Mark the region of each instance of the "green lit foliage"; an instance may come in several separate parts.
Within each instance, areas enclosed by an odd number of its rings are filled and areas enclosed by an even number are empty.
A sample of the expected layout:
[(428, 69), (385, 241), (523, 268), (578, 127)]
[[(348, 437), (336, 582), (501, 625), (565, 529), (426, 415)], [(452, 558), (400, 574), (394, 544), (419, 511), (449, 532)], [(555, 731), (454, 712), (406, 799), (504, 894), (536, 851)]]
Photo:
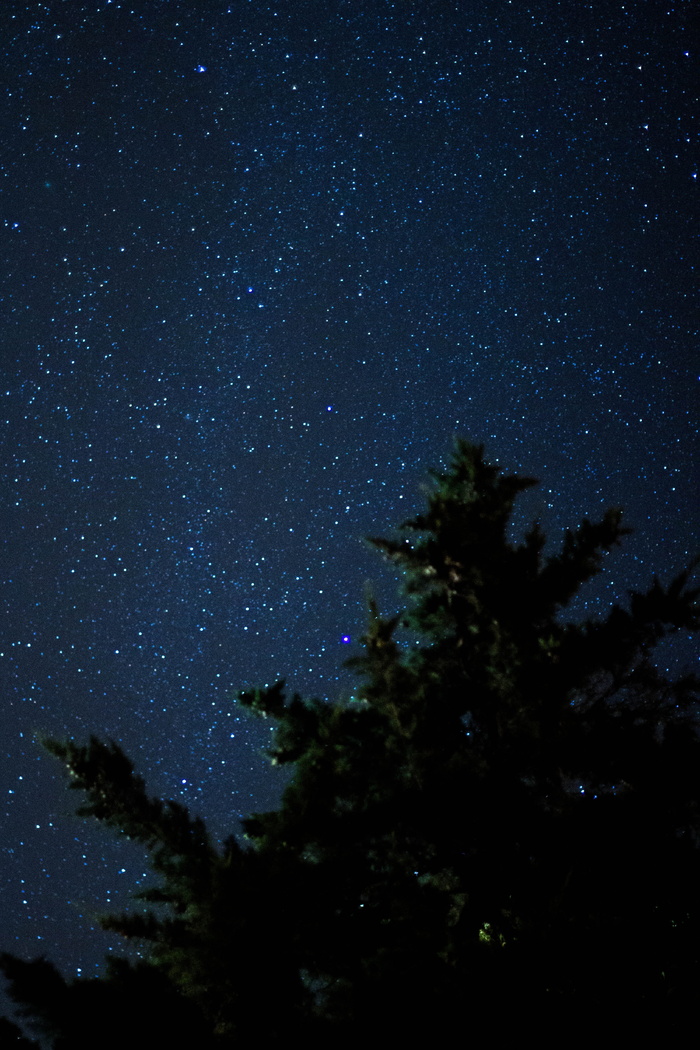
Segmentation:
[[(690, 1002), (697, 977), (699, 844), (697, 678), (664, 676), (653, 662), (653, 647), (672, 631), (698, 631), (697, 590), (689, 586), (690, 570), (586, 622), (567, 622), (565, 609), (626, 533), (618, 510), (566, 534), (561, 552), (548, 556), (544, 536), (536, 525), (517, 543), (508, 538), (514, 502), (534, 481), (501, 473), (477, 447), (460, 442), (449, 471), (435, 474), (425, 513), (406, 523), (396, 537), (370, 541), (400, 570), (406, 595), (406, 612), (386, 619), (372, 602), (361, 653), (350, 661), (360, 680), (352, 701), (332, 703), (285, 696), (284, 683), (240, 694), (239, 704), (277, 723), (270, 758), (293, 773), (278, 809), (246, 819), (243, 845), (232, 838), (219, 849), (183, 807), (151, 798), (117, 746), (50, 743), (87, 799), (83, 809), (148, 847), (158, 886), (142, 894), (151, 911), (105, 919), (105, 927), (144, 942), (148, 962), (105, 979), (89, 995), (136, 995), (149, 973), (155, 1013), (173, 997), (188, 1009), (201, 1046), (225, 1047), (297, 1034), (310, 1044), (358, 1039), (369, 1030), (413, 1043), (466, 1024), (477, 1039), (530, 1026), (553, 1031), (575, 1012), (671, 1024)], [(49, 1006), (21, 986), (24, 963), (4, 960), (19, 1000), (62, 1032), (59, 1007), (82, 986), (64, 984)]]

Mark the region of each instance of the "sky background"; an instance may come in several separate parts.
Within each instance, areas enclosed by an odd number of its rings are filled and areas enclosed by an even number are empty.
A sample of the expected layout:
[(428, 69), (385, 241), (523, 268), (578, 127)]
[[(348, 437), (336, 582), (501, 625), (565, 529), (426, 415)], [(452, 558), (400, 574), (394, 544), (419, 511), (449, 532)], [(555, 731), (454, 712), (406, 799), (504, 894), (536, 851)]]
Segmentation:
[[(367, 580), (386, 609), (395, 602), (395, 578), (361, 537), (385, 533), (420, 508), (428, 468), (446, 464), (454, 433), (481, 443), (502, 466), (543, 480), (523, 501), (519, 522), (538, 517), (555, 542), (566, 526), (620, 504), (635, 532), (582, 596), (576, 612), (601, 613), (629, 589), (678, 572), (698, 547), (698, 368), (695, 327), (697, 42), (689, 33), (690, 1), (377, 0), (196, 0), (3, 0), (0, 10), (2, 62), (0, 431), (2, 435), (0, 874), (1, 950), (54, 959), (69, 975), (94, 973), (105, 951), (122, 947), (97, 929), (98, 913), (121, 907), (147, 871), (140, 852), (73, 816), (77, 798), (37, 736), (113, 737), (129, 752), (153, 791), (177, 798), (208, 818), (216, 836), (237, 831), (239, 815), (273, 806), (283, 783), (261, 754), (271, 730), (235, 708), (235, 690), (285, 677), (293, 690), (330, 698), (350, 695), (353, 680), (342, 665), (363, 629)], [(691, 659), (682, 638), (668, 662)]]

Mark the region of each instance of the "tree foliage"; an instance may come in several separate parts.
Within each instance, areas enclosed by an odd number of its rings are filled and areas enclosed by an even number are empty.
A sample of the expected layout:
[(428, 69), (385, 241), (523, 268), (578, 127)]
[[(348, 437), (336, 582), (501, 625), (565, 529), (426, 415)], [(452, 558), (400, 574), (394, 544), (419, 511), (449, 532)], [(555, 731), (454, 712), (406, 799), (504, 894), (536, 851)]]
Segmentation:
[(618, 510), (566, 534), (560, 553), (545, 556), (545, 536), (536, 525), (517, 543), (508, 538), (514, 502), (534, 481), (501, 473), (475, 446), (459, 442), (449, 471), (434, 474), (425, 512), (404, 525), (396, 537), (370, 541), (401, 570), (407, 599), (405, 613), (386, 619), (372, 603), (361, 654), (352, 660), (360, 683), (351, 701), (332, 703), (285, 696), (284, 684), (239, 694), (238, 703), (277, 722), (271, 759), (294, 771), (278, 810), (248, 817), (244, 837), (213, 846), (202, 823), (177, 804), (150, 798), (127, 758), (115, 744), (48, 743), (87, 800), (79, 812), (95, 817), (147, 846), (159, 884), (141, 895), (151, 910), (106, 918), (104, 926), (144, 945), (144, 963), (115, 962), (102, 980), (65, 982), (49, 963), (3, 959), (15, 998), (57, 1049), (94, 1046), (93, 1017), (115, 1015), (114, 1045), (144, 1045), (173, 1031), (201, 1047), (227, 1047), (297, 1035), (309, 1045), (355, 1040), (370, 1031), (415, 1044), (458, 1026), (478, 1038), (535, 1028), (540, 1033), (602, 1017), (627, 1025), (676, 1024), (693, 999), (700, 971), (697, 891), (700, 853), (698, 679), (664, 675), (653, 662), (654, 646), (672, 631), (698, 631), (698, 613), (690, 569), (583, 623), (566, 620), (566, 608), (626, 532)]

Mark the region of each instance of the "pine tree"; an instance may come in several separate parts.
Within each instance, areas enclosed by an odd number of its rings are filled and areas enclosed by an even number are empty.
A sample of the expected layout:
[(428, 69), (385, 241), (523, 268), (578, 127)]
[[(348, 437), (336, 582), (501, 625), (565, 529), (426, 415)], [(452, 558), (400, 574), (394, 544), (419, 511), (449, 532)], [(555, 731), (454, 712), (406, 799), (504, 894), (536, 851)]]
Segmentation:
[(395, 538), (370, 541), (401, 570), (407, 600), (404, 614), (384, 618), (373, 603), (361, 654), (352, 661), (360, 682), (352, 700), (330, 703), (285, 696), (284, 684), (240, 694), (238, 703), (277, 722), (271, 759), (293, 773), (278, 810), (247, 818), (243, 843), (233, 837), (218, 849), (182, 806), (150, 797), (117, 745), (49, 742), (88, 801), (81, 809), (147, 846), (160, 884), (144, 894), (152, 911), (107, 918), (105, 926), (146, 945), (147, 963), (114, 965), (103, 981), (67, 983), (46, 963), (40, 979), (31, 980), (31, 963), (3, 960), (16, 997), (54, 1039), (55, 1048), (83, 1046), (73, 1003), (113, 1003), (122, 1016), (150, 1001), (151, 1023), (192, 1031), (192, 1045), (222, 1047), (297, 1036), (310, 1045), (355, 1041), (370, 1032), (414, 1045), (458, 1028), (478, 1041), (528, 1031), (551, 1035), (575, 1021), (674, 1025), (693, 1001), (700, 970), (697, 888), (700, 871), (698, 679), (691, 675), (668, 677), (653, 662), (654, 647), (672, 631), (698, 631), (697, 589), (688, 586), (693, 565), (664, 588), (658, 581), (598, 619), (569, 623), (564, 611), (626, 533), (617, 510), (566, 534), (561, 552), (545, 557), (545, 536), (535, 525), (518, 544), (508, 538), (514, 502), (534, 481), (501, 473), (475, 446), (459, 442), (449, 471), (434, 474), (425, 512), (405, 524)]

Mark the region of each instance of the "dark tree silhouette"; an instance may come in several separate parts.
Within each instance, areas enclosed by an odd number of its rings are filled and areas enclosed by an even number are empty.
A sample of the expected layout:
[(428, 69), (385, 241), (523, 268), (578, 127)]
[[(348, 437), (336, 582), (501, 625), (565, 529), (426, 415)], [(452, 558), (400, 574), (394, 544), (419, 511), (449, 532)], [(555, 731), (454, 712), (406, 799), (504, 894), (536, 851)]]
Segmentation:
[(370, 541), (400, 568), (407, 596), (406, 613), (386, 619), (373, 604), (361, 654), (352, 660), (360, 681), (354, 698), (333, 704), (285, 697), (284, 684), (240, 694), (238, 702), (278, 723), (271, 759), (293, 769), (279, 809), (244, 821), (245, 838), (214, 847), (203, 824), (176, 803), (152, 799), (117, 745), (48, 742), (87, 799), (81, 810), (147, 846), (159, 885), (141, 895), (152, 908), (106, 919), (104, 926), (143, 943), (147, 961), (136, 966), (118, 961), (102, 980), (66, 982), (48, 963), (3, 958), (12, 993), (57, 1049), (93, 1046), (98, 1016), (120, 1018), (114, 1038), (145, 1046), (174, 1032), (199, 1047), (228, 1047), (296, 1037), (310, 1046), (384, 1036), (412, 1045), (457, 1031), (478, 1041), (531, 1032), (543, 1038), (615, 1024), (627, 1031), (679, 1024), (693, 1003), (700, 977), (698, 883), (700, 851), (698, 679), (690, 675), (667, 677), (653, 662), (654, 646), (672, 631), (697, 631), (699, 618), (689, 568), (665, 587), (658, 582), (597, 619), (568, 623), (564, 610), (626, 531), (617, 510), (566, 534), (561, 552), (545, 557), (545, 537), (536, 525), (518, 544), (508, 540), (513, 501), (534, 481), (500, 474), (479, 448), (460, 441), (448, 472), (435, 473), (425, 512), (403, 526), (397, 537)]

